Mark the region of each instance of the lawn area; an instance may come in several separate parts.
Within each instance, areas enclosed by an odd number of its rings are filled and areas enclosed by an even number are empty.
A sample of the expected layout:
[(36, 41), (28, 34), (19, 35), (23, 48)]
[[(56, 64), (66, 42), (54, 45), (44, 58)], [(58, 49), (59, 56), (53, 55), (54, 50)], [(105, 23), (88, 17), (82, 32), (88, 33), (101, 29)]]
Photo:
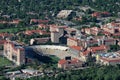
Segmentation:
[(5, 58), (1, 56), (0, 57), (0, 67), (3, 66), (7, 65), (11, 65), (12, 63), (12, 62)]

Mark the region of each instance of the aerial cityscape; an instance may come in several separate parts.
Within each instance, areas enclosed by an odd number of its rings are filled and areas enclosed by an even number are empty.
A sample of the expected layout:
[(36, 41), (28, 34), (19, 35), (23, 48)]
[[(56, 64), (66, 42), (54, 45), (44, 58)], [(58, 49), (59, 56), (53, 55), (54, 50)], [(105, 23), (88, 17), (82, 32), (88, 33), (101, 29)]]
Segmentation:
[(120, 0), (1, 0), (0, 3), (0, 80), (120, 80), (120, 22)]

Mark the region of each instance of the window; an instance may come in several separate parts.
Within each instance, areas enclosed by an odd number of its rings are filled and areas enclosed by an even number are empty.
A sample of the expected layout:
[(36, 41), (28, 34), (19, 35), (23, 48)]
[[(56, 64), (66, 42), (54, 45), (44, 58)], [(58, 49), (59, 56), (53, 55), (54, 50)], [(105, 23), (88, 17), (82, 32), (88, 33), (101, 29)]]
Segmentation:
[(17, 56), (16, 55), (12, 55), (12, 59), (16, 61), (17, 61)]

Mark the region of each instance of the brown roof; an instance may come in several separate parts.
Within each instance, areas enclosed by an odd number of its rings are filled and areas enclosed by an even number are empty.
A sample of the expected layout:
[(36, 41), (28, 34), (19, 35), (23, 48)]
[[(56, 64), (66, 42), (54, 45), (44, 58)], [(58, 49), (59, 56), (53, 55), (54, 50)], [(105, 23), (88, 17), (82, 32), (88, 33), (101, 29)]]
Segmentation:
[(104, 45), (100, 45), (102, 46), (92, 47), (90, 47), (90, 50), (93, 52), (95, 52), (99, 50), (106, 50), (108, 48)]
[(72, 64), (78, 63), (79, 60), (75, 58), (71, 59), (73, 60), (67, 60), (63, 59), (59, 60), (58, 64), (64, 65), (65, 64), (69, 62)]
[(74, 49), (79, 51), (82, 50), (82, 47), (78, 46), (70, 46), (70, 48)]
[(101, 57), (100, 59), (105, 60), (103, 61), (114, 62), (120, 62), (120, 58), (113, 59), (105, 58)]

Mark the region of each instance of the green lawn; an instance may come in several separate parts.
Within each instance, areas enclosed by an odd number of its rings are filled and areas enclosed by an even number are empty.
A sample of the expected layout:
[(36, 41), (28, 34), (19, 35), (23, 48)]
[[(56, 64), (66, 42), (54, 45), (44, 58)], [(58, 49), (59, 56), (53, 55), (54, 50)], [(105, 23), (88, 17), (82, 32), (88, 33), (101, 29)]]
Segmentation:
[(7, 59), (1, 56), (0, 57), (0, 66), (11, 65), (13, 63), (11, 62)]

